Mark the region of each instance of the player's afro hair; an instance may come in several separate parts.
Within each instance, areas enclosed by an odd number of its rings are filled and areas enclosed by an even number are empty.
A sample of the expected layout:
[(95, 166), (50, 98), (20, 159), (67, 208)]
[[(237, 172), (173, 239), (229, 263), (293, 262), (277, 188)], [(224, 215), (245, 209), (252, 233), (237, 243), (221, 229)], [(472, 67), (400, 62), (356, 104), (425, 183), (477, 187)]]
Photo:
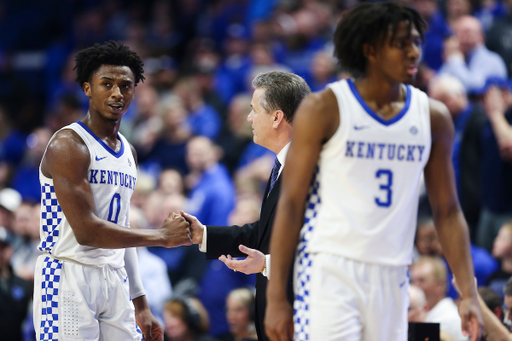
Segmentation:
[(90, 82), (92, 78), (93, 73), (97, 71), (102, 65), (128, 66), (134, 74), (136, 86), (141, 80), (144, 81), (145, 77), (142, 75), (144, 71), (143, 68), (144, 63), (140, 57), (126, 46), (121, 43), (113, 41), (109, 41), (101, 45), (97, 44), (91, 47), (79, 51), (75, 57), (76, 65), (74, 69), (77, 71), (77, 76), (76, 81), (83, 87), (84, 82)]
[(368, 44), (373, 46), (377, 46), (384, 43), (390, 28), (392, 33), (391, 42), (396, 34), (397, 25), (401, 22), (407, 22), (410, 30), (412, 24), (418, 31), (423, 41), (424, 33), (427, 28), (427, 24), (416, 10), (397, 2), (391, 2), (363, 3), (358, 5), (347, 11), (338, 24), (334, 35), (335, 55), (343, 68), (356, 76), (362, 75), (366, 72), (367, 60), (363, 52), (363, 45)]

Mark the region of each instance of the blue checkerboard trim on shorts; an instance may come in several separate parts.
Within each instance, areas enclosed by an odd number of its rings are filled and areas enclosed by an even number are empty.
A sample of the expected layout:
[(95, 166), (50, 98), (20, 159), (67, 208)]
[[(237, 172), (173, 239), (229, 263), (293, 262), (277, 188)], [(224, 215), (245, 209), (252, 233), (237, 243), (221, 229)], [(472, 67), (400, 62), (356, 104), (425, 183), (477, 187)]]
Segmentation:
[(319, 195), (318, 166), (306, 201), (307, 205), (305, 211), (304, 225), (301, 230), (300, 239), (297, 250), (296, 275), (297, 273), (296, 284), (296, 289), (294, 305), (294, 323), (295, 341), (301, 341), (310, 340), (309, 331), (309, 302), (310, 278), (312, 262), (309, 253), (306, 252), (306, 246), (311, 237), (312, 232), (316, 224), (316, 218), (321, 203), (321, 199)]
[(61, 276), (62, 261), (46, 257), (43, 262), (42, 275), (43, 276), (42, 283), (42, 301), (41, 324), (39, 327), (39, 339), (42, 341), (58, 341), (58, 323), (59, 319), (58, 310), (59, 285)]
[(42, 192), (41, 213), (41, 227), (43, 232), (44, 238), (40, 243), (38, 247), (39, 251), (45, 251), (51, 253), (53, 248), (59, 237), (59, 231), (58, 227), (62, 219), (62, 210), (57, 200), (54, 187), (49, 184), (43, 184), (41, 187)]

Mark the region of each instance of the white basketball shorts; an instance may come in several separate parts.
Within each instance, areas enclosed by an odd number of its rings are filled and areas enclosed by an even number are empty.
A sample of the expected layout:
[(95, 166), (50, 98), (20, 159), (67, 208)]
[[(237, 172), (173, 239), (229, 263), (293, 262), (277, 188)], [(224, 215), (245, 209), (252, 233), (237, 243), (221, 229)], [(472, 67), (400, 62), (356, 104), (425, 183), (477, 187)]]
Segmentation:
[(128, 277), (124, 268), (113, 268), (109, 266), (89, 266), (70, 261), (65, 261), (54, 258), (47, 254), (39, 256), (36, 265), (34, 284), (34, 296), (33, 315), (37, 341), (93, 340), (97, 341), (110, 340), (141, 340), (142, 336), (135, 322), (134, 306), (129, 297)]
[(298, 254), (295, 265), (294, 340), (301, 341), (406, 341), (408, 328), (407, 313), (409, 302), (408, 288), (409, 280), (406, 266), (390, 266), (360, 262), (330, 254), (309, 254), (302, 251)]

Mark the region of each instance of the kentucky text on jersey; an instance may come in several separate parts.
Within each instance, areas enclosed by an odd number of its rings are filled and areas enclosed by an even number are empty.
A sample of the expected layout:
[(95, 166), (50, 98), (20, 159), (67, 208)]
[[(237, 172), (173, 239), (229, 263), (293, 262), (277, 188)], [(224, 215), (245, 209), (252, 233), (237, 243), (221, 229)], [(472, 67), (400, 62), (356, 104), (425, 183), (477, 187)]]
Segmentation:
[(122, 172), (112, 171), (108, 170), (94, 169), (90, 170), (89, 182), (92, 184), (97, 184), (118, 185), (126, 187), (132, 189), (134, 189), (136, 178)]
[(382, 160), (382, 159), (415, 162), (421, 162), (425, 146), (423, 145), (409, 145), (389, 143), (368, 142), (362, 141), (353, 141), (347, 140), (345, 156), (347, 157), (365, 159), (377, 159)]

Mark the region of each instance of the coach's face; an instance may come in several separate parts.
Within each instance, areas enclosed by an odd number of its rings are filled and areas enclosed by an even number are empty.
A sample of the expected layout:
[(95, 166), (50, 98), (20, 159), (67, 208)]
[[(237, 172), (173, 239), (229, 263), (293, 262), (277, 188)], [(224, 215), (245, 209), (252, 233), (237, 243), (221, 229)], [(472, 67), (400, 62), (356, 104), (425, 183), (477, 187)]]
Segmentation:
[(260, 104), (260, 99), (265, 93), (266, 89), (262, 88), (257, 88), (254, 92), (252, 97), (251, 104), (252, 109), (247, 118), (247, 120), (251, 123), (252, 127), (253, 137), (253, 141), (257, 144), (268, 148), (269, 144), (272, 140), (272, 137), (274, 118), (275, 115), (266, 111)]

